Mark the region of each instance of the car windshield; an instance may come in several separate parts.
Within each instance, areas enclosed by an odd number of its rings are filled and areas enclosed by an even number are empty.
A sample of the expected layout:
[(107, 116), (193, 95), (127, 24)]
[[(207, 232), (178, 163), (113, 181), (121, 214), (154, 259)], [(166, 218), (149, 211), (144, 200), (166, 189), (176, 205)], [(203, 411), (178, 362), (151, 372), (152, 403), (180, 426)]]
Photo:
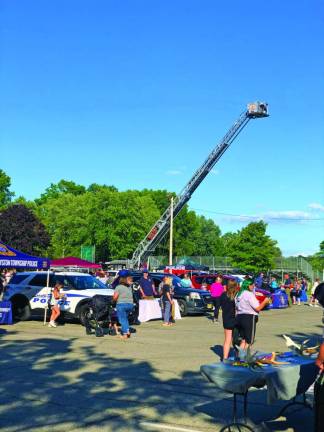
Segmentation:
[(99, 280), (90, 275), (88, 276), (84, 276), (74, 275), (76, 276), (68, 275), (56, 275), (55, 280), (63, 283), (65, 288), (76, 289), (76, 290), (95, 289), (107, 289), (107, 286)]

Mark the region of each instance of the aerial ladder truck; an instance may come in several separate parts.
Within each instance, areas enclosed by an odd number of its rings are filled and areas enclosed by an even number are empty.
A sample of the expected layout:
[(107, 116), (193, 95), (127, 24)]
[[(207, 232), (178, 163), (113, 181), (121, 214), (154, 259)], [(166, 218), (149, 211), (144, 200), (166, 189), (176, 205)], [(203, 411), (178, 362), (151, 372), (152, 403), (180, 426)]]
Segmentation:
[[(190, 199), (193, 193), (212, 169), (239, 134), (251, 119), (266, 117), (268, 116), (268, 104), (264, 102), (256, 102), (247, 104), (247, 109), (241, 114), (220, 142), (211, 152), (207, 158), (194, 174), (179, 194), (174, 198), (173, 207), (173, 219), (177, 216), (185, 205)], [(171, 204), (150, 230), (143, 240), (139, 244), (133, 254), (130, 264), (131, 268), (140, 268), (142, 264), (146, 263), (150, 255), (152, 255), (159, 244), (168, 232), (170, 228), (171, 214)]]

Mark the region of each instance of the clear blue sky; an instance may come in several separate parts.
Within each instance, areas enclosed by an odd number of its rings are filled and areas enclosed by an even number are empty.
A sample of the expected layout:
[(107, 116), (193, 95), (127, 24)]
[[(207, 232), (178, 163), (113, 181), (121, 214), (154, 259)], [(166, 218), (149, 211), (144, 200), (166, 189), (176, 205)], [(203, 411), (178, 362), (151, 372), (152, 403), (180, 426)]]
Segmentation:
[(1, 0), (1, 118), (0, 123), (1, 167), (12, 177), (12, 189), (19, 195), (34, 199), (51, 183), (64, 178), (86, 185), (95, 182), (115, 185), (122, 190), (130, 188), (165, 188), (178, 192), (244, 109), (247, 102), (260, 99), (268, 101), (271, 114), (269, 118), (251, 122), (193, 196), (190, 207), (215, 220), (224, 232), (239, 229), (252, 219), (248, 216), (262, 217), (269, 222), (268, 233), (276, 239), (285, 254), (310, 253), (317, 250), (319, 242), (324, 239), (324, 181), (323, 174), (324, 58), (323, 54), (324, 24), (323, 4), (313, 0), (262, 2), (258, 1), (172, 0), (70, 0), (36, 1)]

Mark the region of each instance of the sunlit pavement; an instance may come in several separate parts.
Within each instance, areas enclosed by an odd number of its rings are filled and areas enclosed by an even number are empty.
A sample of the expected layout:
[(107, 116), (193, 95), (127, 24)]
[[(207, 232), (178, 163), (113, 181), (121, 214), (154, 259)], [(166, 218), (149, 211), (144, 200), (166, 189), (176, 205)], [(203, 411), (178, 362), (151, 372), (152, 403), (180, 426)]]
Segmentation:
[[(44, 326), (41, 321), (31, 321), (0, 327), (0, 432), (29, 431), (172, 431), (187, 432), (218, 431), (231, 417), (231, 396), (218, 391), (199, 374), (200, 365), (218, 361), (223, 338), (222, 324), (213, 324), (207, 317), (185, 317), (170, 328), (161, 327), (161, 322), (149, 322), (137, 327), (137, 333), (127, 342), (111, 336), (100, 338), (85, 335), (84, 328), (77, 324), (68, 323), (55, 329)], [(296, 306), (290, 309), (263, 312), (258, 323), (255, 348), (264, 351), (286, 350), (281, 334), (296, 335), (302, 339), (311, 337), (318, 338), (322, 335), (322, 309), (304, 306)], [(286, 417), (275, 419), (282, 404), (267, 406), (264, 390), (249, 392), (249, 417), (255, 431), (298, 431), (303, 432), (312, 430), (312, 412), (305, 409), (294, 411)]]

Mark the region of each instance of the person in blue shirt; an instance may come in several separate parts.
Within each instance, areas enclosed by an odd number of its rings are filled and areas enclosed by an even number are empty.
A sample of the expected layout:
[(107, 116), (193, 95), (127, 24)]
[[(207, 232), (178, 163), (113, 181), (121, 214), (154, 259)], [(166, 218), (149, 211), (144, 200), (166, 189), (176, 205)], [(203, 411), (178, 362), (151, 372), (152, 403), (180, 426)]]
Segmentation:
[(263, 281), (264, 273), (261, 272), (259, 275), (259, 276), (256, 277), (254, 282), (255, 288), (261, 288), (262, 290)]
[(185, 273), (182, 280), (181, 281), (181, 285), (186, 288), (192, 288), (192, 282), (188, 274), (189, 273)]
[(139, 281), (140, 290), (141, 296), (144, 299), (150, 299), (154, 298), (157, 294), (154, 284), (152, 280), (149, 276), (148, 270), (144, 269), (146, 270), (143, 270), (143, 275)]
[(276, 291), (279, 287), (278, 283), (277, 282), (275, 277), (272, 277), (271, 280), (270, 285), (270, 289), (272, 292)]

